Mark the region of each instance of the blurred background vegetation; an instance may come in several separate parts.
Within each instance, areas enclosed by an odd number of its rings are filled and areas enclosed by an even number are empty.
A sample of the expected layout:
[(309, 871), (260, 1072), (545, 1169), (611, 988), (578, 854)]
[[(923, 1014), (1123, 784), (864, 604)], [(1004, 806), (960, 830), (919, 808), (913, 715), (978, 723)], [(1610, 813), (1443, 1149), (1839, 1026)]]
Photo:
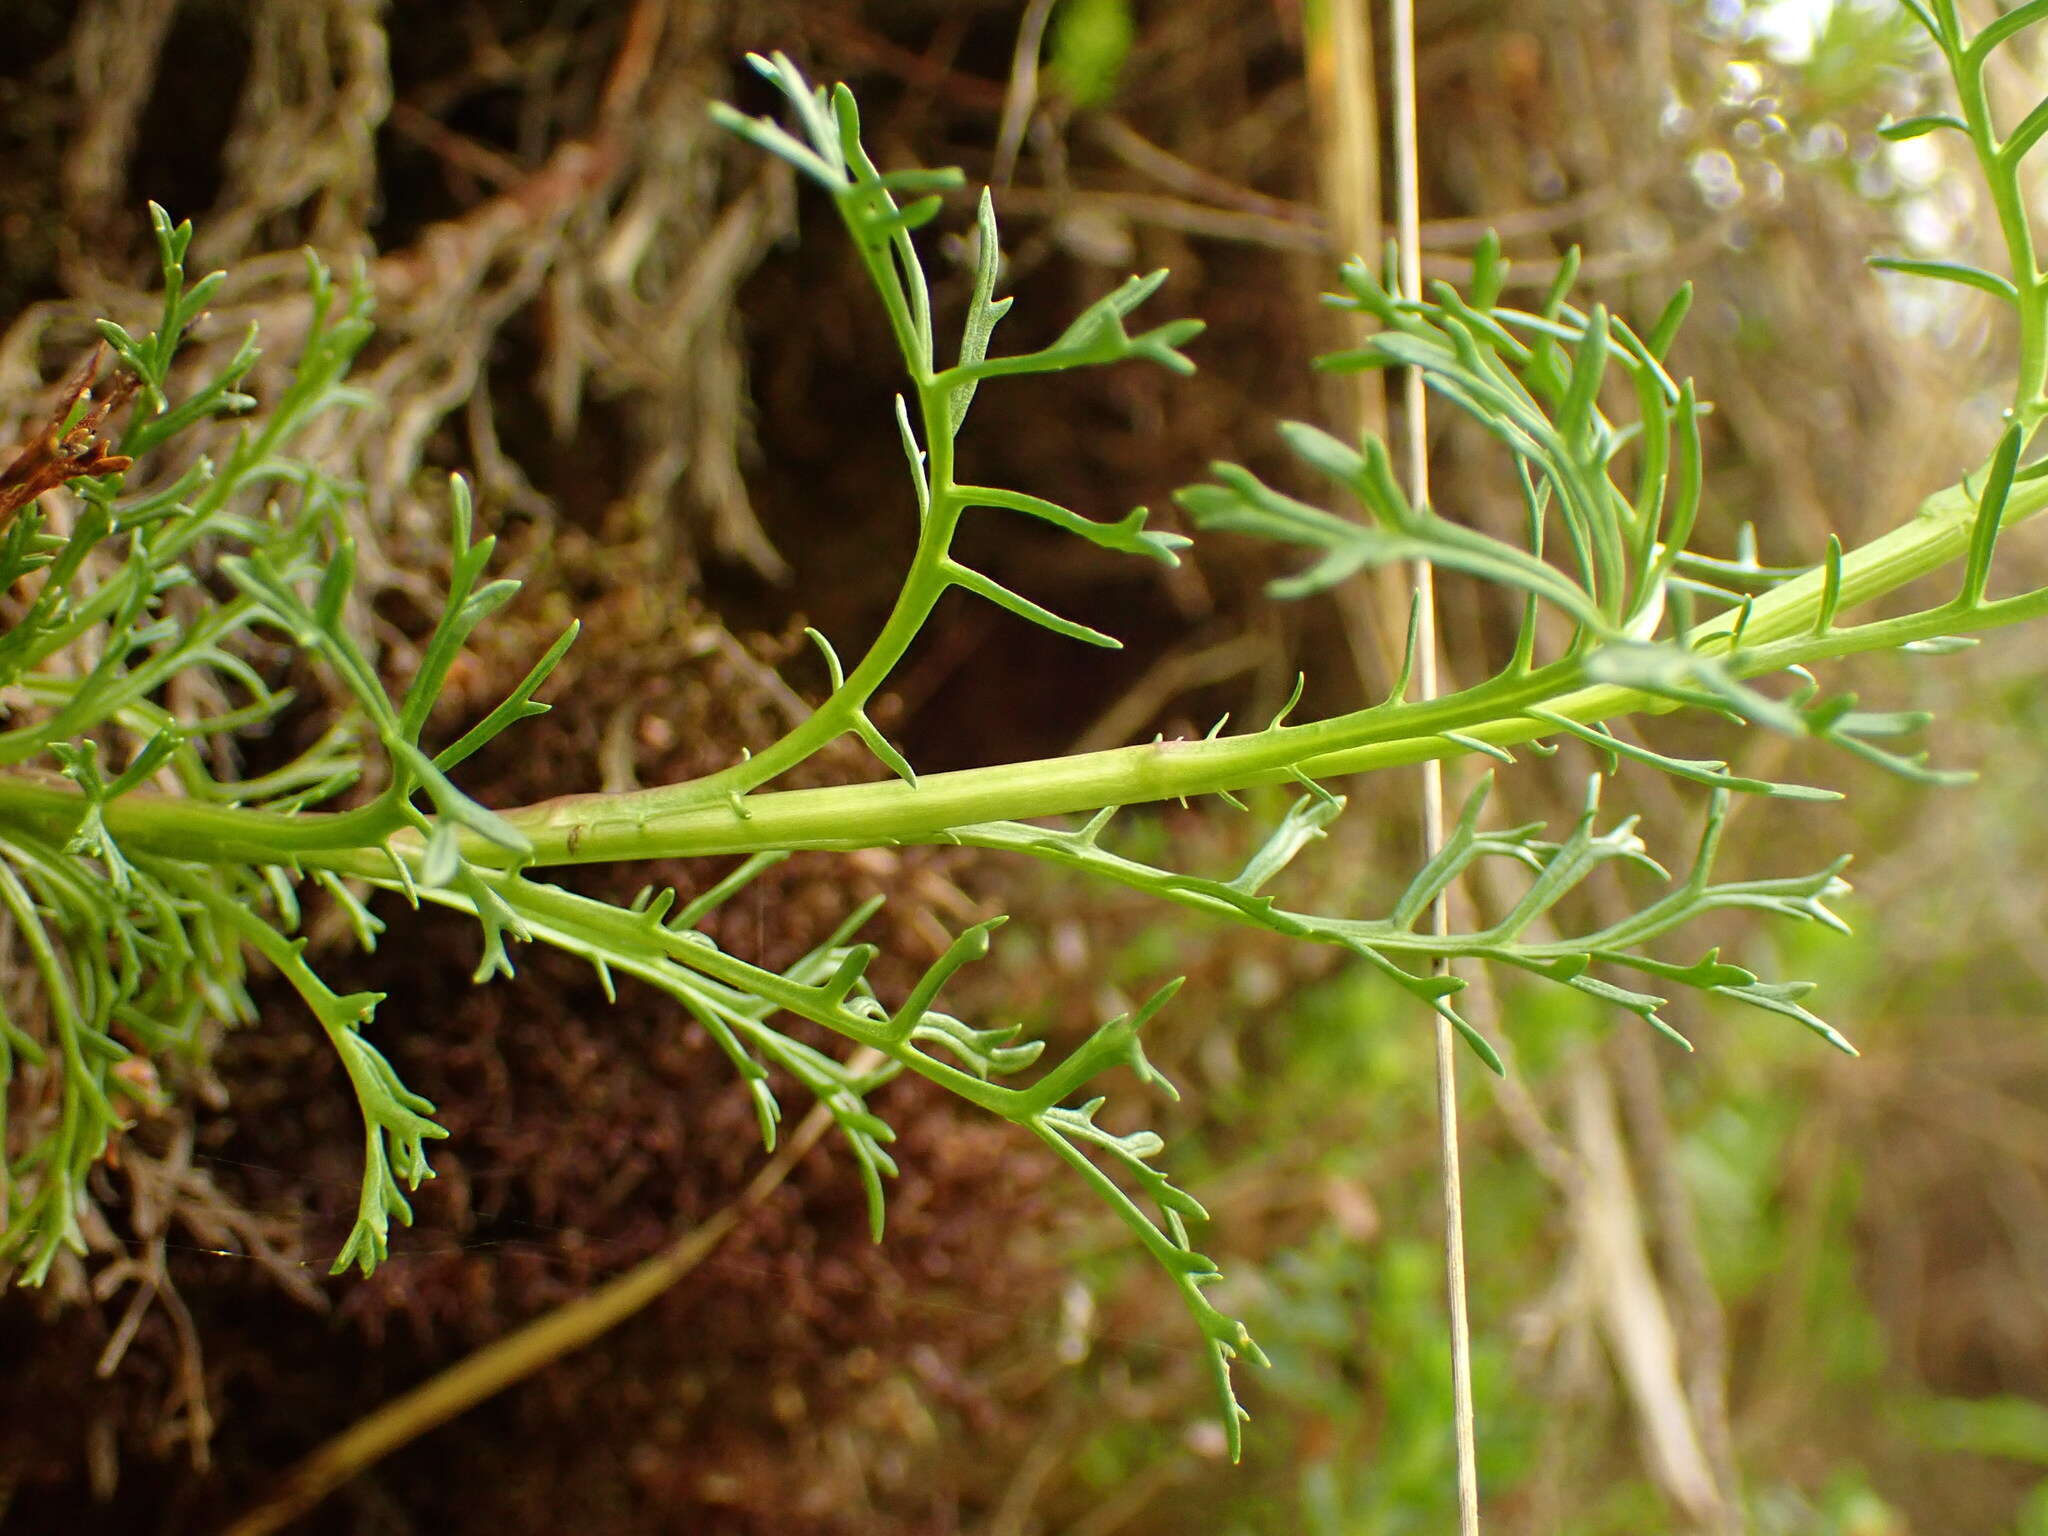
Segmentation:
[[(886, 339), (849, 255), (782, 171), (709, 129), (708, 100), (764, 107), (738, 56), (775, 47), (860, 91), (875, 143), (999, 186), (1021, 346), (1132, 269), (1173, 268), (1163, 305), (1210, 321), (1192, 382), (1135, 370), (1011, 391), (968, 446), (977, 473), (1101, 514), (1164, 498), (1224, 453), (1284, 482), (1275, 415), (1349, 424), (1384, 407), (1317, 382), (1306, 362), (1347, 337), (1320, 308), (1376, 160), (1341, 114), (1357, 11), (1324, 0), (8, 0), (0, 101), (0, 421), (27, 426), (85, 347), (89, 317), (149, 312), (145, 197), (197, 221), (199, 261), (232, 268), (212, 344), (259, 318), (276, 357), (304, 324), (297, 247), (371, 263), (383, 327), (363, 371), (381, 409), (330, 428), (318, 451), (359, 480), (376, 641), (399, 676), (421, 635), (441, 473), (467, 469), (526, 593), (477, 658), (475, 702), (505, 689), (571, 611), (585, 619), (541, 747), (478, 762), (470, 785), (491, 804), (698, 773), (773, 735), (819, 678), (793, 640), (811, 622), (849, 649), (879, 622), (910, 539)], [(1014, 912), (980, 1003), (1053, 1034), (1177, 971), (1193, 978), (1149, 1048), (1187, 1093), (1161, 1126), (1274, 1369), (1249, 1375), (1247, 1462), (1224, 1465), (1199, 1370), (1161, 1285), (1026, 1147), (907, 1084), (884, 1101), (904, 1136), (888, 1241), (868, 1247), (853, 1173), (828, 1145), (700, 1271), (637, 1321), (359, 1477), (303, 1530), (1418, 1534), (1450, 1528), (1452, 1487), (1426, 1021), (1354, 970), (976, 857), (921, 853), (792, 862), (724, 917), (721, 943), (786, 961), (872, 890), (906, 967), (998, 901)], [(1468, 1214), (1487, 1528), (1507, 1533), (2048, 1534), (2048, 924), (2039, 641), (2018, 633), (1923, 671), (1868, 666), (1867, 696), (1939, 708), (1938, 757), (1985, 771), (1976, 789), (1927, 794), (1830, 761), (1737, 764), (1850, 789), (1845, 808), (1744, 806), (1725, 865), (1781, 874), (1853, 845), (1857, 938), (1807, 939), (1770, 968), (1821, 979), (1823, 1008), (1865, 1051), (1852, 1063), (1758, 1017), (1678, 1017), (1700, 1050), (1684, 1057), (1622, 1021), (1506, 987), (1481, 1010), (1515, 1075), (1466, 1083)], [(0, 1307), (0, 1527), (23, 1531), (206, 1531), (254, 1500), (290, 1461), (432, 1370), (622, 1269), (731, 1198), (759, 1159), (749, 1102), (675, 1010), (531, 955), (517, 984), (470, 990), (471, 936), (431, 918), (335, 983), (383, 989), (393, 1058), (452, 1125), (416, 1228), (372, 1281), (319, 1279), (354, 1204), (349, 1100), (288, 996), (185, 1073), (105, 1168), (91, 1256)], [(2007, 343), (1975, 306), (1867, 272), (1871, 251), (1948, 252), (1977, 239), (1980, 205), (1930, 139), (1888, 147), (1871, 130), (1930, 89), (1913, 35), (1879, 0), (1429, 0), (1419, 16), (1426, 244), (1447, 277), (1489, 224), (1537, 285), (1576, 242), (1594, 296), (1645, 317), (1685, 278), (1700, 294), (1677, 360), (1711, 401), (1712, 536), (1787, 563), (1892, 526), (1986, 451)], [(903, 669), (882, 720), (922, 768), (956, 767), (1147, 737), (1278, 706), (1299, 670), (1322, 705), (1344, 707), (1385, 679), (1391, 593), (1278, 612), (1258, 596), (1273, 568), (1221, 541), (1163, 576), (1005, 530), (991, 568), (1130, 645), (1105, 658), (963, 603)], [(1340, 906), (1396, 879), (1415, 842), (1404, 783), (1353, 814), (1304, 877)], [(1518, 515), (1482, 439), (1439, 416), (1431, 441), (1439, 506), (1475, 520)], [(1228, 860), (1243, 823), (1199, 805), (1143, 822), (1180, 863)], [(1515, 819), (1563, 813), (1590, 763), (1567, 754), (1508, 779)], [(1454, 673), (1508, 632), (1489, 593), (1446, 584)], [(1650, 775), (1615, 786), (1671, 846), (1702, 810)], [(583, 872), (613, 894), (703, 871)], [(2020, 47), (2008, 107), (2041, 94), (2038, 52)], [(1784, 940), (1734, 926), (1714, 936), (1739, 956)], [(965, 203), (935, 237), (957, 257)]]

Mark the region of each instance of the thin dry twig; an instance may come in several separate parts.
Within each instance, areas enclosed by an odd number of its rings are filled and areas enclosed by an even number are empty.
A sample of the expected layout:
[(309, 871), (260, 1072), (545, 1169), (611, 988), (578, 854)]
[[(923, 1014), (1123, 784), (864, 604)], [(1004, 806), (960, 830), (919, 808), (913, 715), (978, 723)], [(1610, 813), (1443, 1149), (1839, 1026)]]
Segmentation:
[[(764, 1204), (833, 1123), (829, 1110), (815, 1105), (736, 1199), (676, 1238), (670, 1245), (595, 1291), (562, 1306), (476, 1352), (365, 1417), (294, 1465), (266, 1498), (227, 1529), (222, 1536), (267, 1536), (301, 1518), (335, 1489), (401, 1447), (603, 1335), (659, 1298), (689, 1275), (729, 1237), (747, 1215)], [(870, 1051), (852, 1065), (855, 1071), (871, 1071), (883, 1058)]]
[(1738, 1505), (1740, 1483), (1729, 1417), (1727, 1376), (1729, 1366), (1726, 1321), (1706, 1268), (1689, 1194), (1680, 1174), (1654, 1046), (1644, 1032), (1620, 1031), (1610, 1046), (1617, 1063), (1614, 1079), (1637, 1164), (1647, 1183), (1660, 1254), (1672, 1302), (1676, 1305), (1682, 1372), (1695, 1431), (1712, 1473), (1718, 1507), (1710, 1509), (1704, 1519), (1717, 1536), (1739, 1536), (1742, 1521)]
[(1597, 1055), (1586, 1052), (1569, 1071), (1569, 1098), (1575, 1146), (1583, 1171), (1575, 1223), (1605, 1337), (1638, 1415), (1657, 1482), (1689, 1520), (1719, 1529), (1726, 1511), (1701, 1442), (1679, 1372), (1677, 1340), (1646, 1249), (1640, 1210), (1622, 1144), (1611, 1084)]
[[(114, 376), (104, 394), (96, 399), (92, 396), (105, 355), (104, 345), (96, 348), (65, 385), (50, 416), (0, 474), (0, 524), (44, 494), (74, 479), (119, 473), (130, 468), (133, 460), (112, 451), (112, 443), (99, 433), (110, 414), (130, 400), (139, 382), (126, 372)], [(82, 415), (73, 416), (82, 402), (88, 406)]]

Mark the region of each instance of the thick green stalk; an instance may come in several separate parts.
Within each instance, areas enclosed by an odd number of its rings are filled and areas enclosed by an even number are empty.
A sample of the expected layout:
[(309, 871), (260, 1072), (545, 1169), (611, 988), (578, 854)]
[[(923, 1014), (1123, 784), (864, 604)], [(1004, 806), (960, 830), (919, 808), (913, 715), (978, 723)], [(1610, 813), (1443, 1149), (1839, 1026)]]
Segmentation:
[[(707, 780), (623, 794), (567, 796), (504, 814), (533, 844), (536, 865), (737, 853), (782, 847), (854, 847), (941, 839), (949, 828), (985, 821), (1025, 819), (1240, 789), (1257, 784), (1355, 773), (1466, 753), (1449, 731), (1501, 748), (1555, 734), (1555, 726), (1523, 712), (1538, 706), (1584, 724), (1669, 705), (1640, 689), (1586, 682), (1584, 661), (1572, 660), (1429, 703), (1384, 706), (1305, 725), (1204, 741), (1169, 741), (1033, 762), (831, 788), (755, 793), (738, 800), (706, 793)], [(304, 864), (363, 876), (389, 873), (388, 857), (365, 837), (361, 813), (286, 816), (137, 793), (105, 808), (110, 832), (139, 851), (198, 861)], [(1756, 599), (1750, 609), (1737, 670), (1752, 677), (1798, 663), (2020, 621), (2048, 605), (2035, 595), (1958, 612), (1945, 608), (1813, 636), (1824, 580), (1818, 568)], [(1873, 600), (1955, 561), (1967, 547), (1977, 508), (1971, 492), (1959, 484), (1930, 497), (1913, 519), (1844, 557), (1842, 606)], [(76, 788), (50, 775), (0, 774), (0, 816), (61, 837), (83, 813)], [(2048, 508), (2048, 480), (2016, 485), (2003, 521), (2009, 526)], [(1708, 650), (1735, 626), (1724, 614), (1694, 632)], [(480, 863), (503, 862), (503, 853), (468, 839), (464, 851)], [(417, 845), (419, 835), (406, 829), (392, 839), (401, 851)]]
[[(1296, 778), (1355, 773), (1467, 752), (1443, 733), (1456, 731), (1501, 748), (1556, 733), (1554, 726), (1520, 712), (1536, 704), (1583, 723), (1669, 706), (1641, 689), (1584, 682), (1584, 663), (1575, 660), (1426, 704), (1384, 706), (1320, 722), (1216, 740), (1162, 742), (1059, 759), (926, 776), (916, 786), (891, 782), (750, 796), (738, 806), (704, 804), (685, 787), (652, 789), (625, 796), (574, 796), (507, 814), (533, 842), (540, 864), (749, 851), (775, 846), (860, 846), (902, 839), (929, 840), (949, 827), (980, 821), (1022, 819), (1217, 792)], [(1798, 662), (2017, 621), (2038, 610), (2039, 604), (1988, 605), (1963, 615), (1945, 610), (1882, 623), (1851, 648), (1838, 635), (1808, 636), (1821, 602), (1823, 578), (1818, 568), (1755, 600), (1742, 634), (1747, 676)], [(1931, 496), (1912, 520), (1843, 558), (1841, 604), (1870, 601), (1954, 561), (1966, 550), (1977, 507), (1961, 484)], [(2029, 482), (2015, 487), (2003, 521), (2009, 526), (2048, 508), (2048, 483)], [(1705, 648), (1734, 628), (1734, 615), (1723, 615), (1695, 631)]]

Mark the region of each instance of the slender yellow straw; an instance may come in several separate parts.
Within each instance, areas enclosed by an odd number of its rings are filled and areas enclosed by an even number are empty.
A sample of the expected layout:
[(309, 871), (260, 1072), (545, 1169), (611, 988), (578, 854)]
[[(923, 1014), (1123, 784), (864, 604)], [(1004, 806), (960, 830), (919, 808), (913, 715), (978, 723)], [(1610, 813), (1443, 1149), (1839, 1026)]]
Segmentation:
[[(1448, 1018), (1435, 1014), (1435, 1046), (1444, 1222), (1444, 1244), (1452, 1360), (1453, 1404), (1461, 1536), (1477, 1536), (1480, 1529), (1462, 1209), (1456, 1074), (1456, 1040)], [(1420, 298), (1422, 290), (1414, 0), (1390, 0), (1400, 289), (1407, 297)], [(1409, 368), (1405, 378), (1405, 452), (1410, 498), (1417, 507), (1429, 502), (1425, 384), (1420, 370)], [(1416, 681), (1422, 699), (1439, 694), (1433, 569), (1422, 561), (1413, 570), (1421, 633)], [(1423, 832), (1426, 857), (1434, 857), (1443, 842), (1444, 790), (1442, 762), (1432, 759), (1423, 765)], [(1433, 929), (1441, 938), (1450, 932), (1449, 888), (1438, 895), (1432, 910)]]
[(333, 1490), (394, 1451), (598, 1337), (642, 1309), (689, 1274), (728, 1237), (745, 1215), (765, 1202), (831, 1124), (828, 1111), (816, 1105), (737, 1198), (662, 1250), (591, 1294), (557, 1308), (472, 1355), (374, 1411), (291, 1467), (264, 1501), (237, 1520), (222, 1536), (268, 1536), (302, 1517)]

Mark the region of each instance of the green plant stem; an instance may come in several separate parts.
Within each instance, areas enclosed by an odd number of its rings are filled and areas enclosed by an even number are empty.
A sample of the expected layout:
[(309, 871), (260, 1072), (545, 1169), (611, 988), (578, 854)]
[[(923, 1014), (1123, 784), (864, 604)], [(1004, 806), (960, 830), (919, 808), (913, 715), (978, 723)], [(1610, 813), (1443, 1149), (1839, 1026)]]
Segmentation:
[[(1554, 725), (1516, 712), (1537, 704), (1582, 724), (1669, 705), (1637, 688), (1584, 682), (1584, 665), (1574, 659), (1436, 701), (1371, 709), (1306, 725), (1204, 741), (1167, 741), (1061, 759), (927, 776), (916, 785), (888, 782), (752, 796), (737, 809), (658, 788), (622, 797), (578, 796), (506, 814), (533, 841), (540, 864), (742, 851), (781, 846), (844, 847), (931, 837), (960, 824), (1091, 811), (1099, 807), (1206, 794), (1258, 784), (1351, 773), (1461, 755), (1470, 749), (1444, 737), (1452, 731), (1501, 748), (1556, 733)], [(2048, 612), (2048, 595), (2035, 593), (1962, 611), (1949, 606), (1819, 635), (1809, 634), (1822, 599), (1825, 575), (1817, 568), (1752, 603), (1734, 670), (1753, 677), (1799, 663), (2016, 622)], [(1977, 510), (1973, 492), (1959, 484), (1931, 497), (1913, 519), (1843, 558), (1840, 588), (1843, 607), (1880, 597), (1955, 560), (1966, 550)], [(2003, 520), (2009, 526), (2048, 508), (2048, 483), (2016, 485)], [(1701, 649), (1712, 651), (1737, 625), (1732, 613), (1700, 625), (1693, 634)]]
[(726, 769), (672, 789), (678, 805), (725, 805), (732, 796), (747, 794), (784, 773), (853, 728), (856, 719), (922, 630), (947, 583), (944, 573), (952, 531), (963, 507), (947, 494), (935, 498), (902, 589), (881, 632), (843, 686), (807, 718), (764, 751)]
[(2015, 285), (2019, 351), (2013, 407), (2028, 433), (2048, 414), (2048, 304), (2044, 304), (2044, 276), (2037, 261), (2029, 212), (2013, 166), (2007, 164), (1989, 101), (1984, 74), (1990, 50), (1962, 43), (1960, 22), (1953, 0), (1941, 0), (1940, 9), (1950, 31), (1946, 39), (1937, 32), (1937, 43), (1948, 57), (1969, 139), (1997, 217)]
[(921, 471), (927, 487), (916, 549), (888, 618), (860, 662), (825, 702), (769, 748), (726, 769), (674, 789), (681, 804), (721, 804), (773, 780), (856, 726), (866, 705), (908, 651), (948, 587), (949, 551), (966, 503), (953, 479), (955, 426), (949, 421), (950, 390), (935, 369), (929, 309), (914, 251), (905, 250), (901, 280), (893, 267), (892, 247), (868, 243), (842, 201), (839, 210), (887, 314), (917, 400), (927, 462)]
[[(1035, 818), (1450, 758), (1470, 752), (1447, 731), (1500, 748), (1556, 734), (1556, 725), (1522, 712), (1537, 706), (1583, 724), (1669, 705), (1640, 689), (1587, 682), (1584, 662), (1570, 658), (1526, 674), (1425, 703), (1386, 705), (1323, 721), (1210, 740), (1161, 742), (1056, 759), (838, 787), (707, 797), (711, 779), (615, 796), (578, 794), (507, 812), (504, 818), (532, 841), (536, 865), (743, 853), (772, 848), (848, 848), (940, 839), (948, 829), (973, 823)], [(365, 821), (362, 812), (286, 816), (137, 792), (104, 808), (109, 831), (136, 850), (182, 859), (318, 867), (370, 879), (390, 875), (390, 859), (375, 842), (396, 820), (387, 812)], [(1740, 675), (1758, 676), (1787, 666), (2012, 623), (2048, 613), (2048, 592), (1959, 608), (1952, 605), (1812, 635), (1826, 580), (1818, 567), (1754, 600), (1733, 665)], [(1843, 557), (1840, 586), (1842, 607), (1879, 598), (1956, 560), (1967, 548), (1977, 509), (1972, 489), (1962, 483), (1931, 496), (1913, 519)], [(60, 841), (84, 814), (76, 787), (50, 774), (0, 774), (0, 821), (23, 822)], [(2007, 528), (2048, 508), (2048, 480), (2016, 484), (2003, 519)], [(1703, 651), (1723, 648), (1737, 618), (1725, 613), (1696, 627), (1693, 640)], [(465, 835), (465, 854), (481, 864), (504, 863), (503, 851)], [(408, 828), (390, 834), (395, 852), (416, 851), (424, 839)]]

